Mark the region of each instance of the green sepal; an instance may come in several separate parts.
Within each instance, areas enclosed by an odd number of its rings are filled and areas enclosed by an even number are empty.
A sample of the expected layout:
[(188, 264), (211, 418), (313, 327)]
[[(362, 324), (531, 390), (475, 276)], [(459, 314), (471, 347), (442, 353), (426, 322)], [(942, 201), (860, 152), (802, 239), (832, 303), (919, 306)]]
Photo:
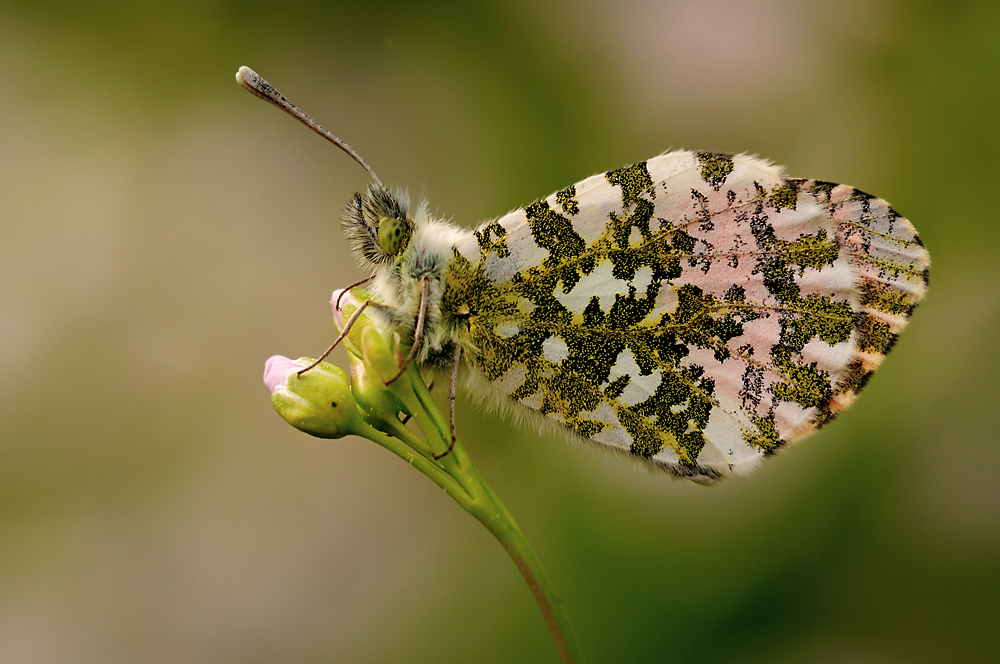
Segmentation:
[(382, 381), (369, 376), (364, 362), (358, 362), (352, 367), (351, 376), (351, 389), (356, 400), (367, 421), (381, 430), (390, 433), (395, 431), (395, 427), (386, 428), (385, 423), (388, 418), (397, 418), (400, 411), (410, 416), (410, 410), (397, 395), (392, 392)]
[[(341, 310), (339, 316), (334, 311), (334, 319), (339, 331), (343, 332), (343, 326), (354, 314), (365, 301), (373, 299), (369, 293), (361, 288), (356, 288), (341, 295), (340, 304)], [(351, 328), (343, 342), (352, 357), (352, 361), (362, 356), (361, 347), (361, 335), (363, 330), (373, 325), (373, 320), (363, 311)]]
[(398, 352), (391, 348), (386, 338), (380, 330), (374, 326), (366, 326), (361, 332), (361, 342), (362, 356), (371, 373), (371, 378), (380, 381), (384, 385), (389, 384), (399, 373), (402, 359)]

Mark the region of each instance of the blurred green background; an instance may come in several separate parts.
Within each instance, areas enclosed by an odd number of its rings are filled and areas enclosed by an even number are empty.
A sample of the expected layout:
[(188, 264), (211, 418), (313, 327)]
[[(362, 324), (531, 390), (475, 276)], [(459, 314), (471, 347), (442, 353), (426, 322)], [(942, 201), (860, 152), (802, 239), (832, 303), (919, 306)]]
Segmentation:
[(361, 277), (340, 238), (339, 213), (366, 175), (344, 155), (236, 86), (237, 67), (248, 64), (364, 155), (384, 180), (427, 195), (435, 212), (471, 227), (591, 174), (679, 148), (756, 153), (787, 165), (789, 174), (848, 183), (888, 199), (918, 227), (934, 259), (929, 297), (857, 406), (814, 438), (768, 463), (757, 475), (708, 489), (660, 477), (529, 432), (460, 401), (458, 426), (479, 467), (518, 518), (561, 593), (591, 662), (993, 662), (1000, 647), (1000, 392), (997, 192), (1000, 164), (1000, 3), (974, 2), (736, 0), (446, 3), (174, 2), (0, 1), (0, 613), (0, 662), (553, 662), (558, 658), (539, 612), (510, 560), (483, 529), (422, 476), (366, 440), (317, 441), (286, 426), (272, 410), (260, 374), (269, 354), (315, 355), (333, 338), (328, 293)]

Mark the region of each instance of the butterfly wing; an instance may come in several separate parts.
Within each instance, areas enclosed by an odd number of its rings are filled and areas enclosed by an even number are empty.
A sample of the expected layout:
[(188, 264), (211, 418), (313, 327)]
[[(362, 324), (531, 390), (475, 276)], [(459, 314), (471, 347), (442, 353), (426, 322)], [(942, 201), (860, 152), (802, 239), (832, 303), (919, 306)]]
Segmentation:
[(754, 157), (681, 151), (592, 177), (480, 227), (457, 245), (448, 271), (443, 309), (468, 312), (473, 358), (482, 386), (595, 442), (700, 482), (751, 470), (763, 457), (819, 428), (851, 403), (890, 348), (926, 289), (929, 257), (911, 224), (882, 201), (844, 185), (784, 177), (781, 169)]

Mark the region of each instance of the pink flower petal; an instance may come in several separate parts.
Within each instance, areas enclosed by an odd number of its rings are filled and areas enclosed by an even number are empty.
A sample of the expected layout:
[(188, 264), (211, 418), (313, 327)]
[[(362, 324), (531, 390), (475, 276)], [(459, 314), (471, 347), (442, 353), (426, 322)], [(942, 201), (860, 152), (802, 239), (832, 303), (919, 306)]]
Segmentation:
[(343, 304), (343, 298), (341, 298), (341, 294), (345, 292), (345, 289), (338, 289), (333, 292), (331, 298), (330, 302), (333, 309), (333, 312), (335, 323), (338, 329), (343, 329), (342, 311), (336, 307), (337, 303), (339, 297), (341, 300), (341, 304)]
[(302, 364), (296, 361), (280, 355), (276, 355), (271, 357), (266, 361), (263, 379), (265, 384), (272, 394), (280, 387), (286, 384), (287, 379), (290, 374), (304, 368)]

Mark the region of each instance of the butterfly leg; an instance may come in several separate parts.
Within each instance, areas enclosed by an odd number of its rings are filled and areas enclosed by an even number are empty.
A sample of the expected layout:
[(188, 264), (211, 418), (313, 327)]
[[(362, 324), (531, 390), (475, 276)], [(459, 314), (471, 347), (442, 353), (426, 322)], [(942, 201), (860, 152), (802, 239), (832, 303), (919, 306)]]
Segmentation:
[(354, 324), (362, 313), (371, 303), (371, 301), (365, 301), (347, 321), (342, 332), (326, 351), (313, 363), (296, 374), (300, 376), (305, 373), (314, 368), (321, 362), (337, 347), (350, 331)]
[(414, 333), (414, 340), (409, 352), (396, 376), (389, 380), (386, 384), (390, 384), (399, 378), (403, 374), (415, 355), (422, 341), (428, 300), (429, 298), (429, 282), (427, 277), (423, 277), (420, 303), (416, 325)]
[(364, 284), (370, 281), (374, 278), (374, 275), (367, 278), (357, 282), (341, 290), (340, 294), (339, 294), (335, 303), (335, 309), (340, 312), (340, 302), (344, 295), (356, 287)]
[(461, 348), (456, 342), (451, 371), (449, 390), (450, 416), (450, 434), (451, 438), (449, 447), (445, 452), (434, 456), (435, 461), (442, 458), (451, 452), (456, 442), (455, 407)]

